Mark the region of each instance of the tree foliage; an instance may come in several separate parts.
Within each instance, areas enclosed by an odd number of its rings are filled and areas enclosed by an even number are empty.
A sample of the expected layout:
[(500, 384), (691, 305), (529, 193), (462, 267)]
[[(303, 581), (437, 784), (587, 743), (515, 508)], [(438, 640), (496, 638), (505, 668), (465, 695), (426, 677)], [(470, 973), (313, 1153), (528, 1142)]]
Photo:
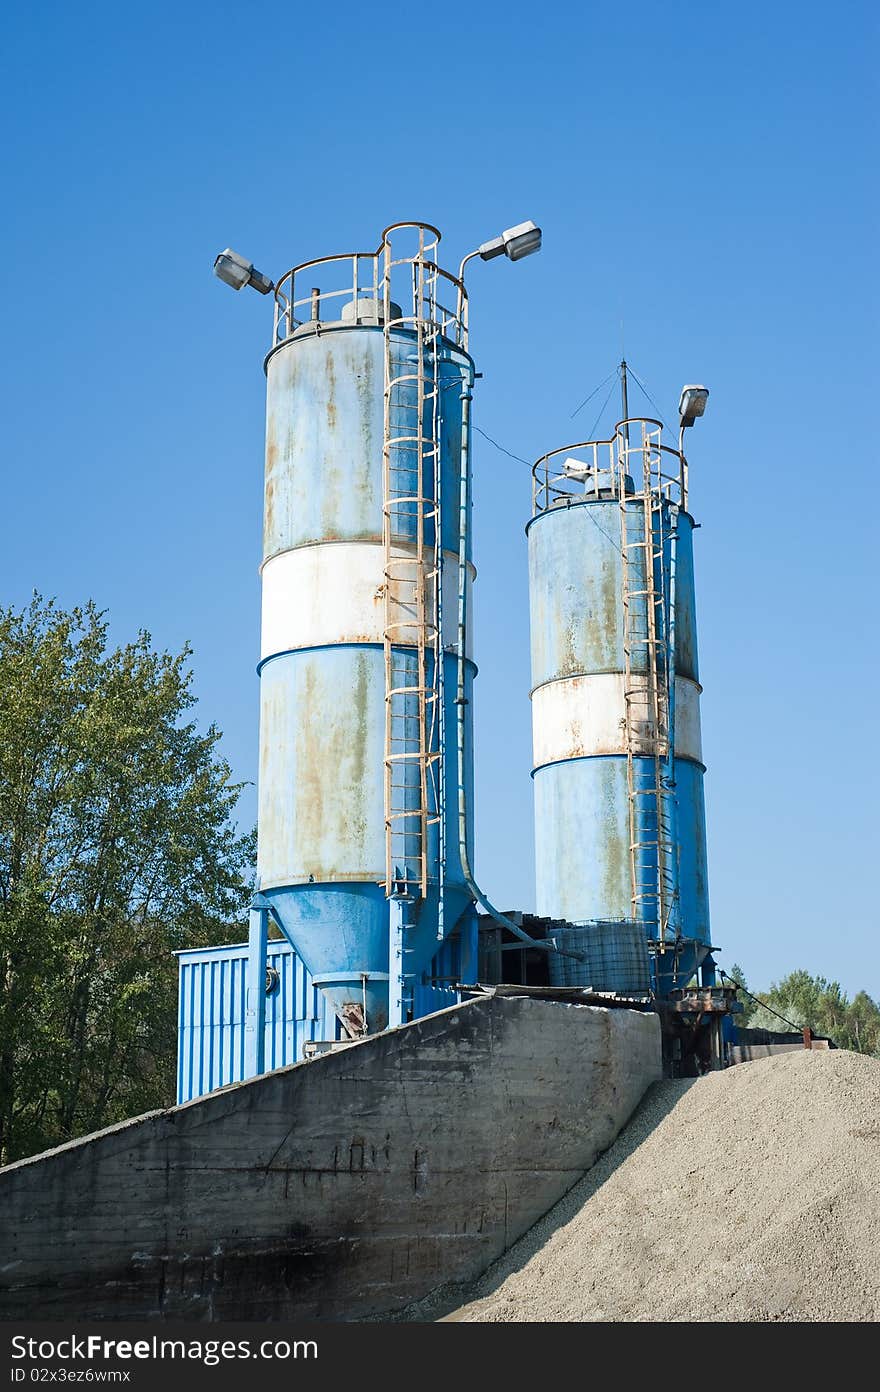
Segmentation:
[[(779, 1014), (797, 1028), (809, 1027), (817, 1034), (830, 1037), (838, 1047), (880, 1057), (880, 1006), (864, 991), (859, 991), (851, 1001), (838, 983), (800, 969), (794, 971), (777, 983), (772, 983), (768, 991), (757, 993), (758, 1004), (741, 995), (741, 1000), (749, 1009), (737, 1018), (737, 1022), (751, 1027), (778, 1031), (787, 1029)], [(742, 969), (736, 964), (728, 975), (741, 986), (747, 986)]]
[(254, 835), (240, 836), (231, 820), (240, 791), (218, 749), (220, 733), (213, 725), (204, 733), (184, 717), (194, 703), (188, 648), (177, 656), (153, 651), (149, 634), (111, 652), (107, 646), (107, 623), (93, 605), (65, 612), (36, 596), (26, 611), (0, 610), (0, 1160), (5, 1162), (172, 1100), (176, 1044), (176, 948), (227, 940), (238, 934), (250, 887)]
[(744, 971), (739, 963), (734, 963), (729, 973), (725, 973), (726, 978), (733, 984), (741, 988), (738, 999), (743, 1008), (742, 1012), (737, 1014), (736, 1019), (737, 1024), (744, 1027), (748, 1025), (755, 1010), (755, 1004), (748, 993), (748, 985)]

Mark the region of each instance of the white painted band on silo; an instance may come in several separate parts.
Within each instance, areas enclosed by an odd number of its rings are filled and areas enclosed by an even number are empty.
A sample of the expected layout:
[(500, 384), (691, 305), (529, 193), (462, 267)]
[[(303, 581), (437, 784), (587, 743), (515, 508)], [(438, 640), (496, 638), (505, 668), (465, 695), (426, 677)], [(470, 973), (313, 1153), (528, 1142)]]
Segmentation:
[[(624, 696), (624, 674), (606, 673), (565, 678), (545, 683), (532, 692), (533, 758), (535, 767), (572, 758), (626, 754), (626, 710)], [(676, 755), (702, 763), (699, 698), (701, 687), (687, 678), (676, 678), (675, 739)], [(633, 713), (637, 721), (647, 717), (646, 678), (633, 676), (632, 683), (635, 690), (645, 692), (644, 703), (637, 696), (633, 703)], [(644, 749), (635, 749), (636, 753), (652, 753), (650, 744), (646, 741)]]
[[(385, 586), (385, 557), (383, 545), (373, 542), (332, 542), (300, 547), (271, 557), (262, 568), (263, 586), (261, 660), (280, 652), (334, 644), (382, 644), (386, 625)], [(395, 546), (391, 589), (395, 602), (390, 618), (395, 625), (393, 642), (414, 646), (418, 567), (413, 563), (415, 548), (402, 544)], [(444, 647), (451, 651), (457, 643), (458, 556), (451, 552), (444, 553), (443, 597)], [(427, 581), (426, 622), (434, 624), (433, 582)], [(468, 657), (472, 656), (469, 625)], [(474, 572), (470, 567), (469, 588)]]

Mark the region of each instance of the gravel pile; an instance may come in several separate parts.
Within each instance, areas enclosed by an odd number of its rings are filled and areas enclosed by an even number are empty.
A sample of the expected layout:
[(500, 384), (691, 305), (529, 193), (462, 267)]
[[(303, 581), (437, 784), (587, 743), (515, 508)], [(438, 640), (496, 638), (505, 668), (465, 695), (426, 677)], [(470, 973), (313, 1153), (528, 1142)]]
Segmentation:
[[(843, 1051), (801, 1051), (741, 1065), (697, 1080), (656, 1084), (616, 1143), (554, 1209), (490, 1269), (446, 1319), (466, 1321), (698, 1321), (875, 1320), (880, 1318), (880, 1062)], [(419, 1319), (444, 1317), (439, 1299), (433, 1310), (423, 1305)]]

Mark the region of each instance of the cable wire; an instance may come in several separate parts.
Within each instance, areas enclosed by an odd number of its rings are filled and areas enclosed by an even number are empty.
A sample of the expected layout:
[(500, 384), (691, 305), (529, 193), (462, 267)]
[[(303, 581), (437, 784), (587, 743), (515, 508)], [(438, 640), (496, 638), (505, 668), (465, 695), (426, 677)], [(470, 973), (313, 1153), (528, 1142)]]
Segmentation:
[(741, 991), (759, 1006), (763, 1008), (798, 1032), (802, 1032), (803, 1026), (796, 1024), (783, 1016), (758, 997), (749, 991), (747, 987), (736, 981), (719, 968), (719, 974), (722, 980), (727, 980), (735, 987), (737, 991)]
[(612, 382), (608, 392), (598, 415), (591, 428), (588, 434), (588, 439), (592, 440), (596, 429), (608, 404), (616, 383)]
[(614, 537), (601, 526), (593, 515), (593, 510), (588, 507), (587, 512), (588, 518), (600, 532), (611, 544), (618, 553), (625, 559), (624, 554), (622, 549), (615, 540)]
[(580, 411), (601, 389), (610, 379), (616, 375), (617, 369), (616, 366), (594, 389), (580, 404), (571, 415), (570, 419), (573, 419)]
[[(480, 435), (502, 453), (514, 460), (532, 467), (530, 462), (508, 450), (484, 431), (477, 426), (472, 424), (471, 429)], [(588, 509), (587, 516), (600, 533), (607, 539), (619, 554), (623, 557), (623, 551), (612, 535), (603, 528), (593, 515), (592, 509)], [(602, 409), (603, 413), (613, 389), (613, 383)]]
[(658, 413), (658, 417), (662, 425), (666, 428), (666, 424), (661, 409), (651, 396), (640, 379), (632, 368), (630, 364), (627, 364), (628, 371), (639, 387), (645, 397)]
[(472, 429), (480, 435), (501, 452), (516, 461), (531, 467), (531, 462), (513, 453), (500, 444), (476, 425), (472, 425)]

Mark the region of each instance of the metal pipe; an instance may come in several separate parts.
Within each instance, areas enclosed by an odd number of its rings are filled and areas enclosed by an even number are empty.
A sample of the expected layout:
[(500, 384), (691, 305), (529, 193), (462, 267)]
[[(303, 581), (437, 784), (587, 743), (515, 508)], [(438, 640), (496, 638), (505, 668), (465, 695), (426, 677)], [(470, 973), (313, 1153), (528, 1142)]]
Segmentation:
[[(438, 857), (438, 880), (437, 941), (443, 942), (446, 934), (445, 915), (445, 878), (447, 849), (446, 804), (447, 793), (446, 764), (446, 697), (443, 594), (445, 557), (442, 526), (444, 501), (442, 484), (443, 462), (440, 451), (441, 420), (440, 405), (439, 343), (434, 345), (434, 390), (432, 406), (432, 434), (434, 445), (434, 514), (436, 567), (435, 582), (435, 619), (437, 638), (435, 650), (437, 669), (434, 674), (437, 696), (437, 732), (439, 755), (437, 773)], [(432, 308), (432, 317), (436, 316), (436, 310)]]
[(460, 264), (458, 275), (459, 282), (462, 282), (462, 289), (463, 287), (463, 279), (465, 266), (470, 260), (480, 255), (479, 249), (477, 249), (465, 256), (462, 260)]
[(266, 981), (268, 940), (268, 903), (258, 894), (249, 910), (249, 934), (247, 980), (244, 1029), (245, 1057), (244, 1076), (249, 1079), (265, 1073)]
[(460, 324), (464, 315), (465, 291), (463, 280), (465, 267), (469, 261), (480, 255), (479, 250), (475, 250), (464, 257), (460, 264), (458, 276), (457, 298), (456, 307), (456, 316)]
[(666, 785), (669, 796), (670, 830), (669, 838), (673, 863), (669, 868), (672, 885), (671, 915), (675, 917), (673, 924), (676, 940), (681, 936), (680, 903), (679, 847), (677, 821), (677, 799), (675, 793), (675, 692), (676, 670), (676, 565), (679, 509), (676, 504), (670, 504), (669, 571), (667, 646), (668, 729), (667, 734)]
[(684, 432), (685, 426), (680, 423), (678, 449), (680, 464), (680, 496), (681, 507), (684, 511), (688, 511), (688, 467), (686, 458), (684, 454), (683, 447)]
[(459, 854), (465, 883), (475, 902), (497, 922), (530, 947), (584, 960), (583, 954), (560, 951), (554, 938), (543, 941), (533, 939), (516, 923), (496, 909), (477, 885), (470, 866), (467, 838), (467, 803), (465, 781), (465, 708), (467, 704), (465, 689), (467, 611), (466, 587), (467, 583), (469, 488), (470, 403), (472, 399), (473, 377), (472, 366), (468, 363), (463, 372), (460, 481), (459, 492), (459, 537), (456, 713)]
[(392, 896), (389, 900), (389, 994), (388, 1027), (393, 1028), (404, 1023), (404, 969), (403, 962), (405, 917), (404, 902), (398, 897)]

